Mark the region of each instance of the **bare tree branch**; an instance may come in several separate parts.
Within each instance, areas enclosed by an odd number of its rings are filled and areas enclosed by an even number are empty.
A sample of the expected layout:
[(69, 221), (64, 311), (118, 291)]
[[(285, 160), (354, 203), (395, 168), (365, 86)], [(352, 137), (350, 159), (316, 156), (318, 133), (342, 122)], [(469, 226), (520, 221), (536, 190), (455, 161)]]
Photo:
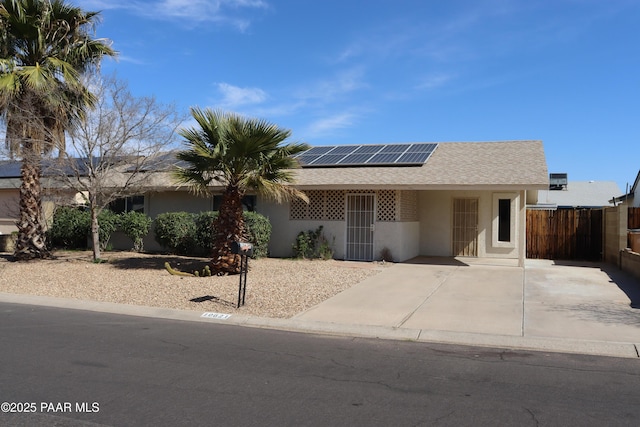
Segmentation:
[(171, 167), (175, 158), (172, 152), (177, 142), (176, 131), (183, 119), (176, 111), (175, 105), (163, 105), (153, 97), (136, 97), (131, 94), (126, 84), (115, 76), (110, 76), (103, 79), (90, 82), (88, 86), (95, 93), (98, 100), (94, 109), (73, 129), (68, 131), (66, 150), (46, 168), (45, 174), (52, 177), (60, 189), (72, 190), (81, 194), (91, 211), (94, 258), (98, 259), (100, 255), (97, 215), (112, 202), (120, 198), (145, 193), (154, 172)]

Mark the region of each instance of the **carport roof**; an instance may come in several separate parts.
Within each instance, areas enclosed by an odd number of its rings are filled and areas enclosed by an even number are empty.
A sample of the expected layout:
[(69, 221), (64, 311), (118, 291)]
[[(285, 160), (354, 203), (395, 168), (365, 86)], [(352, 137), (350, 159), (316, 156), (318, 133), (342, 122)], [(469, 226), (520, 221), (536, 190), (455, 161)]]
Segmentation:
[(303, 168), (295, 171), (296, 186), (303, 188), (349, 188), (443, 189), (492, 189), (499, 188), (539, 190), (549, 186), (547, 167), (542, 141), (502, 141), (500, 142), (439, 142), (435, 151), (426, 163), (420, 166)]

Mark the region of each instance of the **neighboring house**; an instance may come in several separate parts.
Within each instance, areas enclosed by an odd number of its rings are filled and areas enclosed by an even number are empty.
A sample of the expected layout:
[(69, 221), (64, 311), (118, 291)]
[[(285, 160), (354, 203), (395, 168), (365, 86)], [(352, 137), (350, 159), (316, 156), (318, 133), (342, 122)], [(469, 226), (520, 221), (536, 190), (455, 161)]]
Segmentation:
[(17, 229), (15, 223), (19, 213), (19, 190), (20, 164), (15, 162), (4, 161), (0, 163), (0, 234), (9, 234)]
[(640, 175), (640, 170), (635, 179), (634, 183), (628, 193), (618, 197), (614, 197), (612, 201), (615, 205), (622, 203), (626, 204), (630, 207), (640, 207), (640, 194), (638, 194), (639, 189)]
[[(19, 216), (20, 184), (20, 172), (21, 162), (12, 160), (0, 161), (0, 234), (8, 234), (17, 231), (16, 221)], [(48, 180), (44, 177), (41, 181), (43, 188), (43, 197), (42, 202), (45, 216), (50, 222), (56, 205), (69, 205), (82, 203), (80, 197), (73, 192), (68, 190), (64, 190), (50, 191)]]
[[(507, 258), (518, 259), (523, 266), (525, 255), (526, 205), (538, 203), (537, 191), (548, 189), (549, 182), (543, 146), (541, 141), (507, 141), (503, 142), (462, 142), (316, 147), (298, 157), (304, 167), (295, 171), (295, 185), (309, 196), (309, 204), (302, 201), (280, 204), (258, 197), (250, 197), (247, 204), (270, 219), (273, 229), (269, 248), (271, 256), (287, 257), (292, 255), (292, 246), (299, 231), (316, 230), (321, 225), (337, 259), (360, 260), (376, 260), (383, 249), (389, 250), (395, 261), (403, 261), (418, 256), (461, 256)], [(143, 200), (136, 200), (152, 218), (166, 211), (200, 212), (213, 209), (223, 188), (212, 188), (213, 197), (196, 197), (185, 188), (175, 185), (169, 173), (159, 171), (152, 179)], [(150, 236), (145, 241), (145, 249), (158, 249), (157, 245)]]
[(599, 208), (613, 206), (612, 199), (613, 195), (622, 193), (615, 181), (569, 181), (566, 174), (551, 173), (550, 176), (550, 182), (549, 189), (538, 191), (538, 203), (527, 208), (538, 209), (587, 208)]

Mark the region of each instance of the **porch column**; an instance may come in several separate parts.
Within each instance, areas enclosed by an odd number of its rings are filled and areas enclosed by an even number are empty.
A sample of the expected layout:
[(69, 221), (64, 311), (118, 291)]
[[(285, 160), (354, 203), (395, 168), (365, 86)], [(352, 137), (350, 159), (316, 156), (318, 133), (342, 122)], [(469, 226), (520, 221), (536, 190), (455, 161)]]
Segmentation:
[(527, 219), (526, 210), (526, 190), (522, 190), (519, 192), (520, 206), (520, 216), (521, 220), (518, 222), (519, 228), (518, 251), (518, 267), (525, 267), (526, 249), (526, 217)]

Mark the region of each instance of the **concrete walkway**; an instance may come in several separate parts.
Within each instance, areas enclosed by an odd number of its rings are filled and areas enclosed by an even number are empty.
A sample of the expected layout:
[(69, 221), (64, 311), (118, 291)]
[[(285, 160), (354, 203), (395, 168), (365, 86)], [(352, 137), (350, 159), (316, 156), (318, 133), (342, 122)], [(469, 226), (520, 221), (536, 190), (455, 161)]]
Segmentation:
[(60, 307), (181, 320), (211, 322), (296, 331), (390, 339), (411, 340), (546, 351), (551, 351), (637, 358), (640, 345), (640, 282), (611, 265), (600, 263), (560, 263), (544, 260), (526, 260), (525, 267), (517, 267), (517, 261), (473, 258), (418, 258), (408, 262), (388, 266), (380, 273), (291, 319), (271, 319), (231, 314), (222, 316), (218, 314), (21, 295), (0, 294), (0, 301)]

